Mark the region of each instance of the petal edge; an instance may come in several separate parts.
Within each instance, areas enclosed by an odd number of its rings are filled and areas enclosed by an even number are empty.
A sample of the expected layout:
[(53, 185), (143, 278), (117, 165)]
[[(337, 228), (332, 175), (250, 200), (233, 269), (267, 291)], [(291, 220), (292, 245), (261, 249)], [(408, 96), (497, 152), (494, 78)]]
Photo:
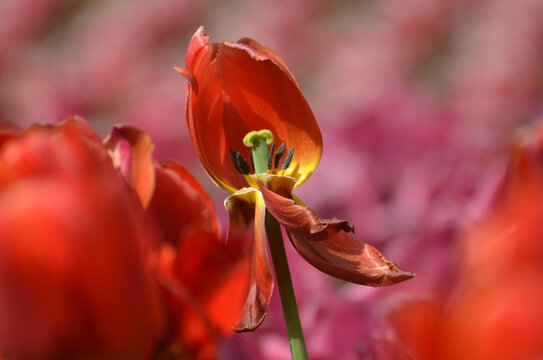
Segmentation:
[(351, 234), (352, 226), (348, 222), (336, 219), (324, 219), (319, 216), (307, 206), (299, 205), (293, 200), (282, 196), (267, 189), (259, 183), (261, 191), (268, 210), (286, 229), (291, 242), (300, 255), (314, 267), (334, 277), (361, 285), (376, 286), (386, 286), (395, 284), (413, 278), (415, 274), (402, 270), (393, 262), (388, 259), (372, 246), (361, 241)]

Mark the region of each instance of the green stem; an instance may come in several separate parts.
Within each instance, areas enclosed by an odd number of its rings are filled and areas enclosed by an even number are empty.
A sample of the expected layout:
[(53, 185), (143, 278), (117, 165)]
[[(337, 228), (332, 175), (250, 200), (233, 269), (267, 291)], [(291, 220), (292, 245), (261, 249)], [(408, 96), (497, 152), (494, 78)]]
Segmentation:
[(298, 312), (296, 301), (288, 264), (280, 226), (276, 219), (266, 210), (265, 226), (279, 291), (285, 321), (293, 360), (308, 360), (306, 347)]

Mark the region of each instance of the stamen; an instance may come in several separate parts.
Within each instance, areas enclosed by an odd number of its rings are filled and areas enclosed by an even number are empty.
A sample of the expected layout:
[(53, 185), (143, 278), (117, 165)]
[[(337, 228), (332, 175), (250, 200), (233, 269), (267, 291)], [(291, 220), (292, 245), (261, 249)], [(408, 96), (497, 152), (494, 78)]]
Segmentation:
[(292, 146), (289, 150), (287, 154), (287, 155), (283, 161), (281, 168), (282, 169), (284, 170), (287, 169), (291, 162), (293, 156), (294, 150), (294, 146)]
[(248, 175), (249, 174), (251, 170), (247, 162), (240, 153), (232, 148), (230, 150), (230, 155), (233, 163), (236, 168), (236, 170), (242, 174)]
[(269, 152), (268, 161), (268, 170), (271, 170), (272, 168), (272, 162), (273, 154), (275, 147), (275, 143), (272, 143), (271, 148)]
[(282, 143), (278, 148), (277, 152), (275, 156), (275, 168), (278, 168), (280, 159), (284, 153), (285, 147), (285, 143)]

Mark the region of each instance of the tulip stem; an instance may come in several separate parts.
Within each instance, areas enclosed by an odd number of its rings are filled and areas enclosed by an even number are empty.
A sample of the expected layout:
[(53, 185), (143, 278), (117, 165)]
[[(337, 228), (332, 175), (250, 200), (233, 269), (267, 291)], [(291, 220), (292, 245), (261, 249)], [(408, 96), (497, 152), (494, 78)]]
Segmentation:
[(290, 273), (284, 245), (280, 226), (276, 219), (266, 210), (265, 225), (267, 235), (278, 287), (285, 321), (293, 360), (308, 360), (306, 347), (300, 320)]

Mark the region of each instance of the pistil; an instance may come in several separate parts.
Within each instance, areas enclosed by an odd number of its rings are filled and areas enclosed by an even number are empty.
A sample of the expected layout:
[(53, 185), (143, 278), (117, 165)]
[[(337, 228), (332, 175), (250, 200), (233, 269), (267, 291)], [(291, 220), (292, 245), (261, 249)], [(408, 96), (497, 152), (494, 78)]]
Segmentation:
[(245, 146), (252, 148), (252, 154), (254, 165), (254, 169), (256, 174), (262, 173), (266, 173), (268, 169), (268, 146), (273, 143), (274, 138), (272, 132), (266, 129), (262, 129), (264, 130), (250, 132), (244, 137), (243, 142)]

